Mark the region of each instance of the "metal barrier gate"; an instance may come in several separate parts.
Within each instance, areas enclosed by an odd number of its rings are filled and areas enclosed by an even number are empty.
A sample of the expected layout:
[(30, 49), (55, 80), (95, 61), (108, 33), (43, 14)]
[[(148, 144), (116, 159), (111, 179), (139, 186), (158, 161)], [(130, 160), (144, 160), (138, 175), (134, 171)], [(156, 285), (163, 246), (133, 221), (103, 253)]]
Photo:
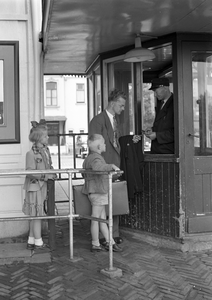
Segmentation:
[[(25, 175), (42, 174), (59, 174), (66, 173), (68, 176), (68, 186), (69, 208), (69, 214), (67, 215), (55, 216), (57, 215), (51, 216), (42, 216), (34, 217), (36, 216), (30, 217), (18, 217), (0, 218), (0, 222), (4, 221), (8, 221), (41, 219), (45, 219), (49, 220), (52, 219), (56, 219), (69, 218), (69, 229), (70, 251), (70, 259), (74, 261), (73, 248), (73, 222), (74, 218), (86, 218), (92, 220), (103, 222), (108, 224), (109, 228), (109, 268), (104, 270), (103, 269), (103, 273), (110, 276), (110, 277), (121, 276), (122, 272), (120, 269), (114, 268), (113, 263), (113, 255), (112, 234), (113, 230), (112, 195), (112, 176), (115, 174), (122, 172), (123, 171), (113, 171), (109, 172), (97, 171), (89, 171), (82, 169), (52, 169), (48, 170), (30, 170), (32, 171), (24, 170), (0, 170), (0, 177), (8, 177)], [(107, 174), (109, 178), (109, 196), (108, 200), (109, 204), (109, 213), (108, 220), (81, 215), (73, 213), (73, 207), (72, 203), (73, 197), (72, 178), (72, 174), (76, 173), (80, 173), (101, 174)]]

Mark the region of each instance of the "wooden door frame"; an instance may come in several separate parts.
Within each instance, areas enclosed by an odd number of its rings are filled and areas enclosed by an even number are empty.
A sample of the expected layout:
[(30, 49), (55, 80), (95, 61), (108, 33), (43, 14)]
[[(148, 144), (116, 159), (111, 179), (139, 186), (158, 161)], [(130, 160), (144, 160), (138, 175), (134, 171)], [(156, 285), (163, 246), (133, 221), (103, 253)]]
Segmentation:
[(184, 111), (183, 112), (184, 136), (184, 149), (185, 157), (184, 155), (185, 177), (185, 211), (187, 223), (186, 231), (189, 233), (194, 233), (206, 231), (212, 231), (212, 220), (211, 216), (204, 214), (198, 213), (198, 212), (195, 206), (195, 187), (195, 175), (199, 174), (196, 166), (196, 160), (199, 165), (200, 170), (201, 168), (201, 162), (205, 163), (205, 156), (196, 156), (195, 160), (193, 137), (188, 135), (193, 133), (193, 89), (192, 76), (191, 55), (192, 51), (203, 51), (212, 50), (212, 42), (205, 41), (198, 42), (200, 41), (184, 41), (182, 44), (183, 61), (182, 59), (183, 67), (183, 76), (184, 80), (182, 88), (183, 88), (183, 96), (184, 100), (183, 107)]

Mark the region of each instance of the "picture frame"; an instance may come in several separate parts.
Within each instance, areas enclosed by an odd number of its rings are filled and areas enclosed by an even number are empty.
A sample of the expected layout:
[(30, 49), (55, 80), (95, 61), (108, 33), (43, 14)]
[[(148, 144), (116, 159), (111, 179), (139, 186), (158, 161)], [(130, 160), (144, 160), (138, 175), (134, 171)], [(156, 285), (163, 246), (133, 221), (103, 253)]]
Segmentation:
[(20, 107), (19, 84), (19, 41), (1, 41), (0, 44), (0, 144), (5, 144), (20, 143)]

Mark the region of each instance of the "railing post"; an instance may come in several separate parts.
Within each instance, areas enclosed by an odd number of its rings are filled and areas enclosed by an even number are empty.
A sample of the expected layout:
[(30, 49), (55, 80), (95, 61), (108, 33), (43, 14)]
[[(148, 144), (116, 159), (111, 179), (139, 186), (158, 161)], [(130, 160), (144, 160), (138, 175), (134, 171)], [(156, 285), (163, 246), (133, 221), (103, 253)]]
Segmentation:
[(72, 182), (72, 173), (70, 172), (68, 172), (68, 179), (69, 179), (68, 183), (68, 187), (69, 203), (69, 233), (70, 249), (70, 259), (72, 259), (72, 261), (74, 257), (73, 256), (73, 208), (72, 201), (73, 197)]
[[(47, 215), (50, 216), (54, 216), (55, 214), (55, 181), (53, 180), (48, 180), (47, 183), (48, 194), (47, 203)], [(52, 251), (53, 250), (55, 249), (55, 240), (56, 236), (55, 223), (55, 219), (48, 219), (48, 223), (49, 241), (49, 245)]]
[(109, 271), (112, 271), (113, 269), (113, 246), (112, 242), (113, 234), (113, 219), (112, 202), (112, 176), (113, 175), (109, 174), (109, 207)]

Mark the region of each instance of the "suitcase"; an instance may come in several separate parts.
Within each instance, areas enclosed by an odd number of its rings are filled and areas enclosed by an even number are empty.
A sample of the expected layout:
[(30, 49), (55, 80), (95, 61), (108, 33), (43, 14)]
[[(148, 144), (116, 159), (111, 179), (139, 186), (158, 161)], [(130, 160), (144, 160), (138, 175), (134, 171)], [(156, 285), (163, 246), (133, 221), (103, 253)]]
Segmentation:
[[(129, 214), (129, 206), (128, 199), (127, 186), (127, 182), (125, 181), (118, 181), (112, 183), (112, 196), (113, 202), (112, 200), (113, 208), (113, 215), (120, 215)], [(75, 185), (77, 186), (73, 186), (73, 193), (74, 203), (75, 213), (81, 215), (91, 215), (91, 205), (89, 200), (87, 196), (81, 192), (82, 188), (83, 185)], [(108, 205), (106, 205), (106, 213), (108, 217)]]

